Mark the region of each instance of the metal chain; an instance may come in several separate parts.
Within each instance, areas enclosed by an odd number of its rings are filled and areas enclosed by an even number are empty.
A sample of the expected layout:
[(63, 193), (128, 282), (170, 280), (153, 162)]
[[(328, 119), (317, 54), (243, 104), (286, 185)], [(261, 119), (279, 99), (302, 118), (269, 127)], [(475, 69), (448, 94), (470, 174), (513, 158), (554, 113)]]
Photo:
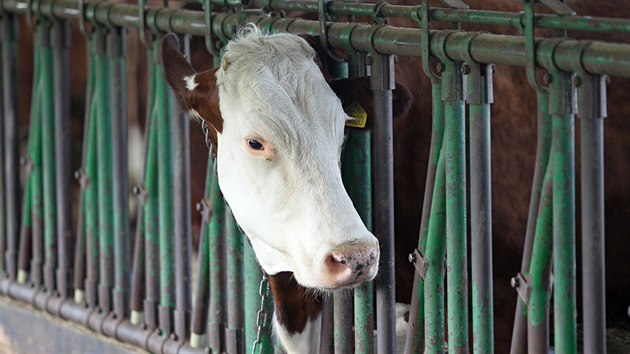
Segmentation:
[(259, 293), (261, 301), (260, 303), (260, 307), (257, 313), (257, 318), (256, 322), (257, 326), (257, 336), (255, 341), (252, 347), (252, 354), (260, 354), (262, 351), (262, 337), (263, 331), (267, 322), (267, 313), (264, 307), (265, 305), (265, 301), (269, 294), (269, 287), (268, 276), (266, 272), (262, 269), (262, 276), (259, 287)]

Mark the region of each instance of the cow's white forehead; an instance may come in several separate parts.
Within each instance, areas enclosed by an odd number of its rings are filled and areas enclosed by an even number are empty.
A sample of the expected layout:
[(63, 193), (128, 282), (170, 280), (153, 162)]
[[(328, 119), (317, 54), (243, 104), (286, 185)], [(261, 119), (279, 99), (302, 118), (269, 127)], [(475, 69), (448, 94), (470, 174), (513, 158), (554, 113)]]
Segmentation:
[(298, 144), (307, 143), (304, 140), (325, 134), (334, 145), (342, 138), (342, 129), (345, 115), (337, 98), (327, 84), (314, 60), (314, 52), (307, 42), (298, 36), (287, 34), (265, 35), (255, 29), (228, 44), (224, 59), (226, 64), (217, 72), (217, 84), (219, 85), (222, 111), (227, 113), (224, 118), (229, 119), (230, 112), (237, 112), (247, 115), (248, 119), (263, 124), (283, 142), (297, 141)]

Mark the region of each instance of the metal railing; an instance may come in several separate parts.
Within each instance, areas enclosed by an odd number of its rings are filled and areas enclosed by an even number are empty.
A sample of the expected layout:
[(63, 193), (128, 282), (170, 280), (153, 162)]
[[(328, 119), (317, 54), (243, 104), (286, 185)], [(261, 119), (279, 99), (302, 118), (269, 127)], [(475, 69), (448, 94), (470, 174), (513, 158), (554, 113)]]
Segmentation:
[[(630, 77), (630, 44), (534, 37), (534, 28), (604, 32), (630, 32), (630, 20), (577, 16), (558, 1), (543, 1), (560, 14), (537, 15), (533, 11), (534, 1), (527, 0), (525, 13), (490, 12), (466, 9), (460, 1), (444, 1), (455, 8), (429, 8), (427, 0), (416, 6), (358, 3), (267, 0), (250, 6), (232, 1), (202, 2), (206, 11), (107, 2), (2, 0), (0, 26), (2, 44), (3, 172), (0, 176), (0, 228), (0, 292), (58, 316), (80, 323), (95, 331), (156, 353), (244, 352), (255, 342), (260, 272), (252, 250), (225, 205), (209, 158), (205, 198), (199, 205), (202, 216), (196, 285), (192, 285), (190, 266), (192, 257), (187, 119), (168, 119), (181, 114), (163, 78), (155, 41), (165, 32), (206, 37), (206, 47), (218, 57), (221, 45), (243, 24), (252, 21), (266, 30), (325, 36), (324, 44), (349, 51), (349, 63), (338, 66), (336, 76), (365, 76), (367, 60), (371, 69), (375, 116), (374, 131), (351, 131), (343, 157), (343, 178), (364, 222), (381, 238), (382, 268), (374, 286), (378, 305), (373, 309), (373, 284), (366, 284), (354, 290), (354, 301), (337, 293), (323, 317), (336, 320), (324, 323), (322, 352), (374, 352), (373, 311), (378, 323), (377, 352), (390, 353), (395, 350), (393, 240), (393, 165), (391, 105), (395, 56), (422, 56), (424, 73), (432, 80), (433, 130), (418, 250), (411, 257), (417, 269), (405, 352), (444, 352), (468, 352), (468, 318), (472, 318), (473, 352), (493, 352), (490, 150), (490, 112), (493, 64), (524, 66), (537, 93), (539, 133), (536, 163), (522, 272), (512, 280), (519, 293), (513, 340), (513, 351), (546, 352), (549, 341), (550, 271), (553, 266), (553, 289), (563, 295), (554, 300), (555, 349), (562, 354), (576, 352), (575, 233), (575, 183), (572, 97), (577, 93), (582, 128), (582, 206), (582, 231), (592, 258), (585, 266), (584, 299), (585, 348), (593, 352), (604, 351), (604, 300), (594, 290), (603, 288), (603, 167), (602, 146), (606, 75)], [(126, 146), (125, 40), (128, 27), (139, 30), (149, 58), (149, 92), (146, 134), (146, 158), (143, 183), (133, 188), (140, 201), (133, 238), (130, 230)], [(78, 21), (88, 43), (89, 61), (82, 168), (76, 175), (82, 187), (79, 200), (70, 200), (68, 84), (69, 21)], [(35, 63), (27, 158), (22, 159), (28, 176), (20, 194), (16, 100), (17, 17), (26, 16), (35, 34)], [(465, 106), (469, 111), (472, 254), (472, 316), (468, 314)], [(524, 31), (524, 37), (465, 31), (430, 31), (430, 21), (512, 26)], [(319, 13), (320, 21), (272, 16), (270, 12), (293, 10)], [(378, 24), (328, 22), (324, 17), (341, 15), (374, 17)], [(422, 28), (404, 28), (382, 25), (389, 16), (415, 20)], [(548, 84), (538, 84), (535, 74), (536, 66), (548, 71)], [(273, 341), (268, 331), (263, 337), (263, 352), (273, 352)], [(80, 210), (73, 238), (71, 212), (73, 204)], [(434, 57), (440, 64), (432, 70), (428, 57)], [(445, 300), (448, 305), (448, 334), (445, 327)], [(212, 13), (213, 7), (231, 10)]]

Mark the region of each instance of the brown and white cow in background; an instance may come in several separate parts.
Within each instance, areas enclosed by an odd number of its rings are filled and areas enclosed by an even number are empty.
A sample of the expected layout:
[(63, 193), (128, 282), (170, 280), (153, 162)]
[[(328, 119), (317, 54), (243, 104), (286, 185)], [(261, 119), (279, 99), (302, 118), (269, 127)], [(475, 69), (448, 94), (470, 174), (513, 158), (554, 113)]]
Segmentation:
[[(349, 288), (374, 278), (378, 270), (379, 248), (377, 239), (365, 227), (343, 186), (340, 167), (340, 158), (347, 116), (337, 95), (325, 79), (315, 60), (315, 52), (303, 38), (291, 34), (264, 34), (253, 24), (227, 45), (221, 67), (197, 74), (179, 50), (176, 35), (166, 35), (162, 42), (162, 57), (165, 77), (184, 107), (194, 116), (204, 120), (210, 127), (216, 148), (218, 180), (221, 190), (237, 221), (249, 239), (264, 270), (269, 273), (276, 303), (275, 330), (288, 352), (310, 353), (318, 352), (321, 323), (321, 302), (318, 295), (308, 294), (308, 302), (304, 297), (305, 287), (316, 291)], [(287, 298), (299, 299), (312, 305), (305, 321), (295, 322), (299, 311), (291, 311), (282, 301)], [(279, 273), (292, 272), (290, 277)]]

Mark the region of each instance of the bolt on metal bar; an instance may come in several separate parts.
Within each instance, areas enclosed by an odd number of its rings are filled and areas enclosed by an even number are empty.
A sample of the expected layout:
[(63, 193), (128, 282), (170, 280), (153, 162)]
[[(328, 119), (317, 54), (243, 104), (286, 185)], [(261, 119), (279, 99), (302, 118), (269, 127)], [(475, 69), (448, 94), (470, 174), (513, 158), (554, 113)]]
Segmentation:
[(114, 213), (112, 193), (113, 179), (112, 170), (113, 148), (111, 142), (112, 138), (111, 99), (112, 95), (111, 88), (111, 66), (107, 56), (107, 41), (108, 29), (100, 28), (93, 35), (95, 42), (96, 91), (98, 103), (96, 108), (97, 116), (95, 123), (97, 132), (96, 145), (98, 162), (97, 167), (98, 178), (97, 185), (98, 221), (99, 267), (98, 300), (100, 311), (109, 312), (112, 308), (112, 298), (114, 259), (113, 213)]
[(578, 111), (580, 118), (580, 138), (582, 218), (582, 274), (584, 351), (594, 353), (606, 353), (605, 261), (604, 174), (604, 127), (603, 123), (606, 116), (606, 84), (607, 76), (579, 75), (580, 84), (578, 90)]
[(471, 227), (472, 289), (473, 353), (492, 353), (494, 345), (492, 254), (492, 204), (491, 171), (490, 118), (490, 105), (493, 101), (492, 82), (493, 66), (468, 63), (462, 68), (468, 67), (467, 81), (466, 100), (469, 106), (469, 118), (470, 150), (469, 154), (471, 199)]
[[(172, 130), (171, 137), (172, 141), (173, 167), (173, 214), (175, 246), (175, 278), (176, 284), (175, 331), (177, 337), (183, 340), (188, 337), (189, 331), (191, 311), (191, 289), (190, 285), (192, 278), (190, 267), (192, 256), (191, 217), (190, 168), (189, 119), (175, 98), (171, 97), (171, 112)], [(190, 37), (186, 36), (179, 41), (184, 53), (190, 56)]]
[[(520, 274), (526, 274), (530, 272), (530, 267), (534, 245), (537, 219), (545, 174), (549, 160), (551, 141), (551, 120), (548, 111), (548, 95), (546, 90), (536, 90), (537, 104), (537, 140), (535, 165), (527, 224)], [(525, 353), (528, 347), (527, 342), (528, 335), (527, 324), (528, 320), (527, 311), (528, 305), (520, 296), (517, 300), (511, 347), (511, 354)]]
[(392, 91), (395, 87), (394, 72), (394, 57), (390, 55), (384, 55), (372, 53), (373, 58), (371, 86), (374, 102), (374, 126), (373, 143), (375, 147), (373, 159), (374, 167), (374, 230), (379, 239), (379, 243), (381, 250), (379, 276), (375, 282), (376, 291), (377, 333), (378, 338), (377, 345), (378, 352), (387, 353), (396, 353), (395, 330), (395, 279), (394, 248), (393, 171), (393, 135), (392, 112)]
[(55, 131), (54, 130), (55, 150), (56, 191), (57, 213), (57, 248), (58, 254), (57, 275), (57, 290), (62, 298), (68, 297), (70, 286), (68, 277), (71, 269), (72, 222), (71, 205), (71, 188), (72, 176), (69, 156), (71, 143), (70, 130), (69, 64), (70, 30), (70, 21), (56, 21), (52, 23), (51, 42), (53, 55)]
[(129, 225), (129, 207), (128, 164), (127, 157), (128, 145), (127, 141), (126, 60), (126, 29), (120, 28), (111, 28), (109, 33), (107, 47), (111, 76), (110, 86), (111, 97), (110, 102), (112, 115), (111, 120), (112, 171), (113, 181), (112, 187), (113, 233), (114, 282), (113, 291), (113, 310), (118, 318), (124, 318), (127, 311), (127, 293), (129, 289), (129, 276), (127, 264), (129, 257), (130, 234)]
[(43, 26), (45, 30), (41, 32), (42, 56), (42, 77), (43, 82), (42, 93), (42, 132), (42, 166), (43, 186), (44, 226), (44, 280), (46, 290), (51, 293), (56, 289), (55, 276), (55, 269), (58, 261), (56, 252), (57, 246), (56, 231), (57, 218), (56, 205), (56, 179), (55, 156), (55, 143), (54, 139), (55, 125), (54, 91), (53, 54), (50, 39), (50, 23), (44, 22)]

